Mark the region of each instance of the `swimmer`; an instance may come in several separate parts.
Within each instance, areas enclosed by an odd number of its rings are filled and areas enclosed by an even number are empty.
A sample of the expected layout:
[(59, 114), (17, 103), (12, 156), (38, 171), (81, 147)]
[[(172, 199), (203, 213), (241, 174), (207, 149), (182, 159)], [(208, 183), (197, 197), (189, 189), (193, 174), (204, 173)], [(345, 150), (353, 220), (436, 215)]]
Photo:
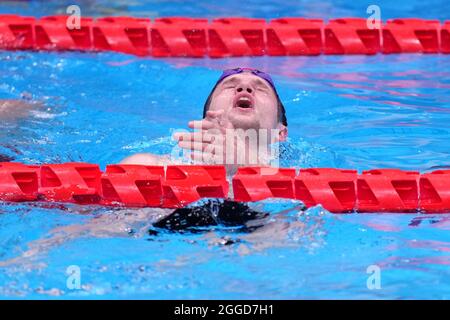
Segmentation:
[[(173, 136), (178, 142), (178, 146), (184, 150), (188, 150), (194, 163), (218, 164), (225, 165), (228, 175), (233, 174), (239, 165), (269, 165), (271, 160), (270, 147), (272, 143), (285, 141), (287, 137), (287, 122), (285, 110), (276, 90), (273, 80), (268, 74), (254, 69), (242, 68), (225, 70), (213, 88), (205, 103), (203, 111), (203, 119), (189, 122), (188, 127), (197, 131), (191, 132), (178, 133)], [(176, 210), (170, 215), (154, 224), (154, 227), (183, 232), (192, 229), (217, 223), (217, 218), (211, 219), (211, 205), (200, 204), (183, 209)], [(246, 205), (227, 200), (223, 202), (217, 202), (215, 211), (218, 211), (220, 216), (231, 218), (237, 225), (242, 225), (258, 216), (265, 216), (265, 213), (252, 210)], [(122, 164), (163, 165), (177, 163), (167, 155), (161, 156), (150, 154), (135, 154), (123, 160)], [(231, 149), (227, 144), (230, 132), (233, 136)], [(256, 138), (256, 144), (249, 143), (252, 132)], [(225, 223), (222, 218), (220, 223)], [(239, 158), (243, 153), (244, 157)]]
[[(270, 145), (275, 142), (285, 141), (287, 136), (287, 122), (285, 110), (276, 90), (274, 83), (269, 75), (256, 69), (244, 68), (226, 69), (213, 88), (204, 106), (203, 119), (189, 122), (188, 127), (196, 131), (192, 132), (175, 133), (174, 137), (178, 142), (179, 147), (190, 152), (191, 159), (196, 162), (211, 164), (223, 164), (234, 168), (238, 165), (267, 165), (270, 161)], [(122, 160), (121, 164), (163, 165), (176, 162), (167, 155), (163, 156), (142, 153), (133, 155)], [(253, 131), (256, 143), (249, 143)], [(230, 140), (233, 144), (232, 148), (228, 146)], [(264, 154), (263, 150), (268, 150)]]
[[(257, 241), (266, 240), (267, 244), (259, 246), (266, 248), (272, 245), (271, 237), (266, 235), (274, 228), (278, 237), (286, 237), (290, 230), (284, 222), (277, 223), (270, 221), (270, 227), (266, 226), (268, 213), (252, 209), (248, 205), (227, 200), (210, 199), (206, 203), (176, 210), (157, 208), (147, 208), (103, 213), (80, 225), (70, 226), (53, 229), (45, 240), (34, 241), (28, 244), (28, 249), (21, 256), (5, 261), (0, 261), (0, 267), (13, 263), (23, 265), (55, 246), (72, 239), (87, 236), (105, 237), (130, 236), (130, 230), (134, 230), (132, 235), (142, 236), (146, 233), (151, 236), (156, 235), (160, 229), (176, 232), (196, 232), (198, 228), (214, 226), (220, 224), (233, 227), (248, 234), (261, 230), (252, 236)], [(256, 130), (260, 132), (275, 130), (277, 134), (264, 142), (283, 141), (287, 138), (287, 121), (284, 107), (278, 95), (273, 82), (269, 75), (254, 69), (238, 68), (224, 71), (206, 101), (203, 112), (203, 119), (189, 122), (188, 127), (203, 133), (199, 135), (192, 132), (174, 135), (181, 148), (192, 152), (194, 161), (198, 156), (198, 152), (208, 153), (212, 156), (219, 151), (225, 153), (226, 149), (219, 142), (226, 133), (226, 129)], [(173, 163), (169, 157), (150, 154), (135, 154), (123, 160), (122, 164), (162, 165)], [(218, 239), (207, 230), (203, 231), (213, 237), (215, 242), (229, 244), (235, 240)], [(244, 152), (255, 152), (249, 144), (244, 146), (249, 148)], [(302, 210), (302, 206), (295, 205), (296, 210)], [(200, 143), (200, 148), (192, 143), (193, 141)], [(265, 159), (257, 159), (264, 164)], [(208, 135), (217, 138), (211, 140)], [(241, 249), (244, 253), (250, 249)], [(240, 152), (245, 150), (235, 148)]]

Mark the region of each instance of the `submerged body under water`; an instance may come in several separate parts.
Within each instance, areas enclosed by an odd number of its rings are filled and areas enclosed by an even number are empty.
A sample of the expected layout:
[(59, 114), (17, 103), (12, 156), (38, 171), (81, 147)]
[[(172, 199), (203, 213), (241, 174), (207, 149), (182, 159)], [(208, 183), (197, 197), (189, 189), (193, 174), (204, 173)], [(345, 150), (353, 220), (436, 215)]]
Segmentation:
[[(450, 232), (449, 214), (331, 214), (319, 206), (305, 210), (300, 202), (275, 199), (238, 205), (222, 200), (207, 199), (181, 210), (117, 208), (51, 203), (0, 203), (0, 296), (7, 298), (180, 298), (370, 298), (449, 298)], [(116, 54), (1, 52), (0, 57), (0, 99), (18, 99), (25, 93), (46, 107), (33, 110), (30, 116), (16, 122), (0, 122), (0, 153), (8, 160), (35, 164), (81, 161), (99, 164), (102, 168), (131, 154), (140, 152), (171, 153), (175, 144), (170, 137), (173, 130), (186, 129), (188, 120), (199, 119), (203, 103), (221, 69), (238, 65), (260, 68), (272, 74), (287, 110), (289, 125), (289, 139), (280, 165), (284, 167), (330, 167), (359, 169), (386, 168), (427, 171), (449, 166), (450, 62), (446, 56), (432, 55), (268, 58), (244, 58), (231, 60), (185, 59), (151, 60)], [(81, 286), (78, 290), (66, 285), (71, 265), (78, 267), (81, 273)], [(381, 287), (373, 290), (367, 284), (371, 265), (381, 269)]]

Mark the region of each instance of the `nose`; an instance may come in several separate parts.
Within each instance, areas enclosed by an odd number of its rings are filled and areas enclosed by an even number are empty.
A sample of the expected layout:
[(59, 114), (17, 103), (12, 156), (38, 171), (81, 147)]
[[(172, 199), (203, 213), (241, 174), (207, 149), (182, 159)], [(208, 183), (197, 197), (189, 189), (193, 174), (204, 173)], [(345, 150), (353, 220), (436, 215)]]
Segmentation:
[(240, 83), (236, 88), (236, 92), (239, 93), (247, 91), (250, 95), (251, 94), (255, 91), (254, 90), (251, 85), (252, 84), (246, 83)]

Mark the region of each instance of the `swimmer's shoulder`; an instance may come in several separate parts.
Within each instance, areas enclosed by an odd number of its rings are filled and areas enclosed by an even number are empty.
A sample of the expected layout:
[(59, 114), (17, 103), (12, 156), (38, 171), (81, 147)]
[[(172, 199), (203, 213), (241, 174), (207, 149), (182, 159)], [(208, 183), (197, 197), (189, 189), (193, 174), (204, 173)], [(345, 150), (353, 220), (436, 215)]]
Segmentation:
[(130, 156), (124, 159), (119, 163), (122, 164), (127, 164), (146, 165), (167, 165), (170, 159), (166, 156), (162, 156), (148, 153), (139, 153)]

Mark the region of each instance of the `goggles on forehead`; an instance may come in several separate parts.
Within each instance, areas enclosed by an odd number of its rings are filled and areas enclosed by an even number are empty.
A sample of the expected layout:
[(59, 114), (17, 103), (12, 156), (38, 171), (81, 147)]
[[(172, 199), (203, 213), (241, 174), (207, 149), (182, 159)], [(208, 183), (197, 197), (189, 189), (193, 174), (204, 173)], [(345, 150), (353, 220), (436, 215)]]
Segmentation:
[(262, 71), (256, 69), (250, 68), (235, 68), (231, 69), (228, 69), (224, 70), (221, 76), (216, 83), (220, 83), (223, 79), (232, 75), (239, 74), (243, 72), (249, 72), (267, 81), (275, 91), (275, 86), (273, 81), (270, 75)]

